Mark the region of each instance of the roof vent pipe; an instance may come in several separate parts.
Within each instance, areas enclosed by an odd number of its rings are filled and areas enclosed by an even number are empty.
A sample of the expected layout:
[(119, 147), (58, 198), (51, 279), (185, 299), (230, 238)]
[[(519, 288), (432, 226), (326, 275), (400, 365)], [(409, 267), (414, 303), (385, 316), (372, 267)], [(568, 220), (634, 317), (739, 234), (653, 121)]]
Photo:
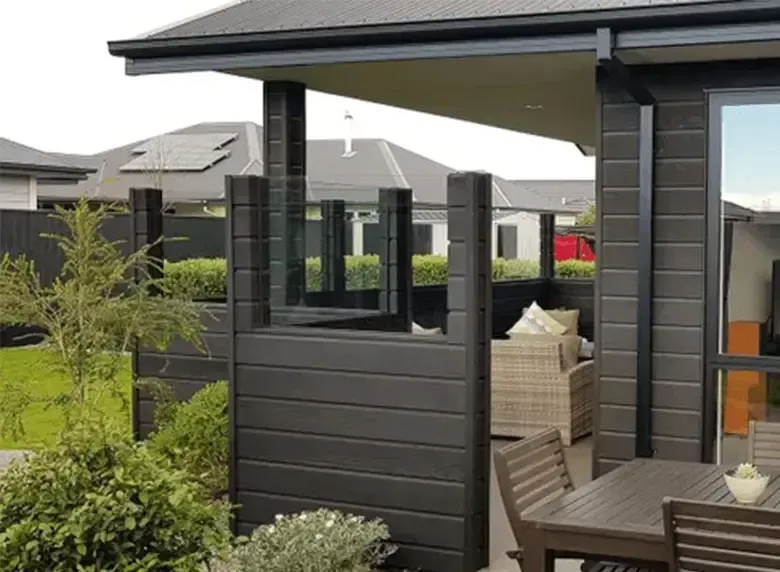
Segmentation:
[(351, 157), (355, 155), (355, 152), (353, 148), (353, 117), (347, 109), (344, 114), (345, 129), (344, 148), (343, 157)]

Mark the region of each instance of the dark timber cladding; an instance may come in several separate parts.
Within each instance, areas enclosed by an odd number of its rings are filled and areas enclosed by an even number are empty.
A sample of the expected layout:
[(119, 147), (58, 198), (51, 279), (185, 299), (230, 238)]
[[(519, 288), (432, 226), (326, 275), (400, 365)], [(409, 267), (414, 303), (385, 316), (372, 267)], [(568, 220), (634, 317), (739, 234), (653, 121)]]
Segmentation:
[(638, 156), (639, 162), (638, 185), (639, 189), (637, 253), (637, 311), (636, 318), (637, 354), (636, 377), (635, 433), (635, 453), (637, 457), (652, 457), (654, 452), (652, 441), (652, 298), (653, 244), (653, 200), (654, 114), (655, 98), (640, 81), (633, 77), (629, 70), (613, 52), (614, 39), (611, 30), (602, 28), (597, 31), (597, 61), (611, 79), (627, 92), (640, 107), (639, 147)]
[[(272, 522), (275, 514), (325, 507), (385, 519), (400, 550), (392, 564), (404, 568), (435, 572), (470, 571), (488, 565), (488, 488), (489, 418), (486, 410), (490, 327), (489, 175), (461, 174), (450, 176), (450, 257), (448, 333), (447, 337), (303, 327), (257, 327), (239, 319), (231, 320), (233, 408), (235, 446), (233, 500), (239, 504), (237, 529), (246, 534), (259, 524)], [(241, 274), (266, 268), (262, 215), (258, 225), (244, 228), (259, 235), (233, 238), (253, 244), (261, 259), (252, 261), (246, 248), (233, 248), (230, 273), (234, 281), (229, 308), (247, 303), (267, 308), (267, 303), (253, 298), (270, 296), (264, 286), (245, 291), (239, 286)], [(232, 232), (263, 206), (253, 204), (240, 208), (235, 197), (228, 199)]]
[[(704, 252), (706, 199), (707, 89), (774, 86), (780, 85), (778, 60), (668, 65), (632, 68), (633, 72), (656, 97), (655, 166), (653, 301), (653, 399), (652, 403), (653, 443), (656, 458), (699, 461), (707, 458), (708, 442), (715, 437), (701, 432), (708, 415), (715, 415), (711, 400), (702, 398), (705, 391), (704, 344), (705, 300)], [(600, 300), (600, 415), (597, 454), (601, 472), (633, 457), (636, 351), (633, 322), (637, 303), (638, 169), (640, 115), (638, 107), (625, 93), (600, 81), (601, 107), (601, 189), (597, 196), (599, 201), (601, 244), (599, 288)], [(706, 310), (715, 317), (717, 307)]]
[(321, 202), (321, 265), (322, 271), (321, 286), (323, 291), (332, 292), (337, 295), (344, 293), (346, 289), (346, 278), (345, 257), (347, 253), (346, 214), (346, 205), (344, 200), (327, 200)]
[(305, 281), (306, 144), (305, 123), (306, 104), (306, 87), (301, 83), (278, 81), (263, 82), (264, 108), (264, 136), (263, 157), (264, 171), (271, 184), (271, 242), (270, 246), (272, 299), (277, 306), (296, 306), (304, 295)]
[[(129, 199), (131, 209), (130, 228), (130, 243), (131, 251), (135, 252), (147, 245), (152, 245), (149, 249), (149, 255), (163, 261), (162, 228), (163, 217), (162, 212), (162, 190), (148, 188), (132, 188)], [(132, 387), (132, 412), (133, 434), (136, 439), (140, 434), (141, 429), (140, 400), (137, 388)], [(146, 270), (152, 278), (160, 278), (162, 269), (156, 265), (152, 265)], [(137, 350), (133, 355), (133, 369), (135, 373), (139, 371), (138, 363), (140, 355)], [(136, 268), (134, 279), (138, 281), (140, 269)]]

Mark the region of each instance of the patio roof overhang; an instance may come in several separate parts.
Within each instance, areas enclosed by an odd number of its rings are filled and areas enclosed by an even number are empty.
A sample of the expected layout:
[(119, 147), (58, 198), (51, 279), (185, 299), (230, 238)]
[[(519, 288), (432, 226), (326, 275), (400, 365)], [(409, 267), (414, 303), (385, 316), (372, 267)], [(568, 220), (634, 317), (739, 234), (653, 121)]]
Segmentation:
[(204, 71), (214, 71), (261, 80), (286, 80), (304, 83), (309, 89), (572, 142), (583, 148), (595, 147), (595, 100), (596, 30), (607, 26), (613, 30), (615, 52), (627, 65), (776, 57), (780, 44), (780, 0), (728, 1), (518, 17), (310, 29), (189, 37), (150, 37), (108, 43), (111, 54), (125, 57), (128, 75)]

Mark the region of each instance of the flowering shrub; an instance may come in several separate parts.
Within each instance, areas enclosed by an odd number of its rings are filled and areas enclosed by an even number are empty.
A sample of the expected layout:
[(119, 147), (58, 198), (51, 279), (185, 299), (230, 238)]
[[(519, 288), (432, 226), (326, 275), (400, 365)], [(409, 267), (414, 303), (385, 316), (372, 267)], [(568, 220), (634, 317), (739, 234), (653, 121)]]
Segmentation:
[(362, 517), (344, 514), (340, 512), (322, 509), (317, 511), (284, 516), (277, 515), (275, 523), (258, 527), (247, 542), (237, 547), (223, 570), (234, 572), (370, 572), (383, 563), (397, 549), (387, 543), (389, 532), (387, 526), (379, 520), (367, 520)]

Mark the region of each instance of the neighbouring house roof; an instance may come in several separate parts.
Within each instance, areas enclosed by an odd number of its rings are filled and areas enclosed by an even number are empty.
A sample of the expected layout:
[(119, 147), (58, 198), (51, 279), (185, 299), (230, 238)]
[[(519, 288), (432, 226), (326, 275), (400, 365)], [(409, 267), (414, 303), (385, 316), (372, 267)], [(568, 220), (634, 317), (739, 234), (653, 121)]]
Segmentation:
[(569, 13), (610, 11), (631, 8), (645, 8), (692, 4), (710, 4), (721, 0), (459, 0), (359, 0), (243, 0), (171, 25), (138, 38), (147, 40), (213, 36), (225, 36), (363, 26), (375, 26), (408, 23), (435, 22), (563, 14)]
[(39, 150), (5, 138), (0, 138), (0, 171), (13, 174), (33, 176), (41, 183), (52, 181), (64, 183), (86, 179), (88, 174), (97, 172), (95, 168), (87, 161), (79, 161), (76, 157), (44, 152)]
[[(216, 202), (224, 200), (224, 176), (230, 175), (263, 173), (262, 149), (263, 135), (262, 127), (254, 123), (203, 123), (99, 153), (89, 159), (98, 165), (97, 171), (85, 181), (76, 186), (51, 186), (41, 190), (40, 199), (52, 201), (71, 200), (85, 194), (96, 200), (115, 201), (126, 200), (131, 187), (163, 186), (165, 200), (170, 203), (203, 201)], [(357, 139), (352, 142), (353, 155), (344, 156), (345, 142), (341, 139), (307, 141), (307, 200), (313, 202), (331, 199), (341, 199), (354, 204), (373, 204), (377, 202), (377, 190), (383, 187), (412, 188), (416, 204), (423, 205), (446, 205), (446, 178), (456, 170), (383, 139)], [(505, 179), (493, 177), (493, 203), (495, 207), (540, 212), (569, 212), (566, 207), (532, 189), (524, 191)]]
[[(427, 210), (419, 209), (413, 211), (412, 216), (413, 223), (430, 223), (441, 222), (443, 223), (448, 221), (448, 212), (445, 210)], [(494, 222), (502, 220), (517, 214), (516, 212), (508, 211), (494, 210), (492, 213), (492, 218)], [(379, 219), (378, 215), (373, 213), (369, 215), (359, 217), (359, 221), (367, 224), (378, 223)]]
[(532, 192), (546, 196), (563, 207), (570, 207), (578, 212), (586, 209), (595, 202), (595, 180), (511, 180), (514, 185), (513, 192)]

